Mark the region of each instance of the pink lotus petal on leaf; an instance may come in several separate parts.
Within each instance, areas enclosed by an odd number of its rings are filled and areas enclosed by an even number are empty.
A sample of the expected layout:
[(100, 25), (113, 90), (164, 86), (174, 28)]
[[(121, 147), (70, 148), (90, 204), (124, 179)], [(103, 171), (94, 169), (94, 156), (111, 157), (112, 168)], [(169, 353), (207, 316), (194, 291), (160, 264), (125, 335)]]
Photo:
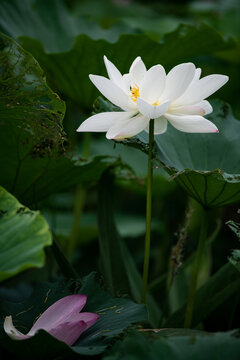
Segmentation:
[(42, 329), (48, 331), (53, 328), (64, 322), (67, 322), (73, 314), (78, 314), (82, 309), (86, 303), (87, 299), (87, 295), (71, 295), (63, 298), (59, 300), (49, 307), (39, 318), (35, 323), (31, 329), (28, 334), (33, 336), (37, 330)]
[(84, 313), (80, 313), (85, 304), (87, 299), (87, 295), (70, 295), (59, 300), (49, 307), (39, 318), (31, 329), (27, 335), (23, 334), (14, 327), (11, 316), (7, 316), (4, 321), (4, 329), (8, 336), (15, 340), (23, 340), (35, 335), (38, 330), (43, 329), (59, 340), (62, 341), (71, 346), (79, 337), (82, 333), (84, 331), (94, 324), (98, 320), (99, 316), (98, 314), (86, 312)]

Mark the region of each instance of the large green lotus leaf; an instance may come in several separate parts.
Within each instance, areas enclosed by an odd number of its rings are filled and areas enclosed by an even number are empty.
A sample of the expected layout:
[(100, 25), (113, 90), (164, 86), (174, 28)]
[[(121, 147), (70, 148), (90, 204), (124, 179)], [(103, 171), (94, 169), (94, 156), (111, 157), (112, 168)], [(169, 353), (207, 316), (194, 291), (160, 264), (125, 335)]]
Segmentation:
[[(46, 155), (63, 151), (63, 146), (64, 136), (62, 126), (62, 121), (65, 111), (65, 104), (49, 88), (46, 83), (42, 70), (34, 58), (24, 50), (14, 41), (0, 33), (0, 60), (1, 64), (0, 73), (0, 125), (1, 129), (0, 134), (0, 162), (1, 166), (0, 183), (12, 192), (19, 194), (16, 190), (18, 186), (18, 178), (21, 177), (22, 169), (29, 156), (31, 160), (29, 172), (36, 178), (36, 159), (42, 158)], [(28, 176), (23, 176), (25, 184), (27, 188), (31, 182)]]
[(32, 211), (20, 204), (17, 199), (7, 192), (4, 188), (0, 187), (0, 246), (1, 250), (0, 257), (0, 281), (7, 279), (24, 270), (30, 268), (43, 266), (45, 258), (43, 248), (46, 246), (51, 244), (51, 234), (47, 223), (38, 211)]
[[(188, 193), (192, 197), (206, 208), (218, 207), (237, 202), (240, 198), (240, 122), (234, 118), (230, 106), (220, 101), (212, 101), (214, 112), (207, 117), (219, 128), (219, 133), (213, 134), (191, 134), (178, 131), (169, 124), (167, 132), (162, 135), (155, 136), (155, 159), (157, 163), (161, 164), (164, 168)], [(143, 132), (136, 137), (126, 142), (128, 144), (140, 148), (147, 152), (148, 134)]]
[[(100, 178), (102, 174), (109, 166), (120, 165), (120, 160), (116, 160), (116, 158), (105, 156), (96, 156), (88, 161), (79, 159), (78, 161), (66, 156), (57, 157), (51, 156), (38, 157), (34, 158), (29, 153), (21, 164), (20, 170), (15, 178), (11, 177), (10, 170), (14, 170), (7, 167), (5, 172), (0, 174), (0, 182), (8, 189), (13, 189), (14, 194), (17, 194), (18, 198), (26, 204), (36, 204), (40, 200), (51, 194), (56, 193), (69, 188), (74, 185), (81, 183), (85, 186), (90, 186), (96, 183)], [(8, 148), (11, 152), (9, 155), (8, 160), (14, 158), (15, 154), (14, 151), (17, 147), (17, 144), (11, 143), (12, 146)]]
[(71, 281), (67, 282), (61, 281), (54, 283), (38, 284), (30, 297), (24, 300), (19, 301), (19, 293), (5, 290), (0, 290), (0, 310), (1, 318), (12, 313), (14, 323), (20, 330), (25, 331), (31, 327), (35, 318), (44, 311), (52, 304), (59, 299), (72, 293), (71, 292), (88, 295), (87, 303), (83, 311), (98, 313), (100, 317), (98, 321), (82, 335), (72, 347), (70, 347), (54, 338), (43, 330), (38, 332), (35, 336), (24, 341), (15, 341), (10, 339), (4, 332), (2, 328), (0, 330), (0, 343), (2, 347), (12, 354), (16, 355), (21, 359), (45, 358), (50, 359), (60, 356), (64, 356), (68, 359), (77, 354), (90, 355), (98, 354), (104, 351), (111, 342), (113, 338), (120, 334), (131, 325), (137, 322), (146, 320), (146, 310), (145, 305), (136, 304), (126, 297), (121, 297), (115, 298), (101, 288), (95, 278), (95, 274), (93, 273), (83, 279), (81, 287), (80, 283)]
[(0, 10), (3, 15), (0, 21), (0, 29), (13, 37), (19, 39), (24, 48), (33, 54), (45, 71), (52, 86), (65, 96), (84, 107), (88, 112), (91, 108), (92, 104), (98, 93), (87, 76), (91, 73), (102, 75), (106, 74), (103, 59), (104, 54), (110, 58), (122, 72), (128, 72), (130, 64), (136, 56), (141, 56), (148, 67), (160, 63), (169, 68), (180, 62), (187, 61), (191, 58), (195, 61), (195, 56), (210, 54), (229, 48), (235, 47), (235, 40), (226, 40), (214, 29), (204, 24), (190, 25), (181, 25), (175, 30), (167, 34), (159, 41), (155, 41), (146, 35), (140, 34), (124, 34), (120, 28), (115, 35), (114, 29), (110, 28), (103, 31), (97, 26), (89, 25), (81, 18), (73, 17), (65, 8), (60, 0), (11, 1), (3, 0), (0, 4)]
[(12, 193), (25, 204), (35, 203), (45, 196), (81, 182), (90, 184), (98, 179), (103, 171), (116, 160), (110, 157), (99, 156), (89, 161), (78, 159), (66, 154), (65, 145), (66, 140), (63, 132), (62, 121), (65, 111), (65, 105), (51, 90), (47, 85), (42, 70), (34, 58), (24, 50), (13, 40), (2, 34), (0, 38), (0, 99), (0, 164), (1, 168), (0, 177), (0, 184)]
[(172, 331), (172, 336), (164, 330), (157, 332), (159, 333), (150, 332), (138, 333), (135, 331), (131, 333), (122, 341), (117, 342), (107, 355), (104, 356), (103, 360), (146, 360), (144, 359), (153, 360), (159, 359), (164, 360), (223, 360), (229, 358), (232, 360), (238, 360), (240, 356), (240, 338), (233, 336), (233, 332), (219, 333), (213, 333), (197, 332), (193, 330), (177, 329), (177, 331)]

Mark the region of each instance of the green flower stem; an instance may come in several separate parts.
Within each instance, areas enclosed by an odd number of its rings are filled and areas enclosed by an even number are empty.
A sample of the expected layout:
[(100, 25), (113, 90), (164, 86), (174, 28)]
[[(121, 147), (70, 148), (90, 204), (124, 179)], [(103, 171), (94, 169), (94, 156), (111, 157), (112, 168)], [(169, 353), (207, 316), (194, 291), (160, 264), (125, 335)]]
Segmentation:
[(201, 224), (198, 246), (196, 253), (195, 260), (193, 265), (193, 269), (191, 279), (189, 292), (186, 311), (184, 327), (186, 328), (190, 328), (192, 323), (192, 318), (194, 306), (195, 294), (196, 293), (198, 276), (199, 271), (205, 246), (205, 244), (207, 236), (207, 224), (208, 226), (207, 220), (208, 212), (204, 209), (202, 209), (202, 213)]
[[(75, 197), (74, 210), (72, 227), (69, 239), (67, 252), (69, 260), (71, 260), (74, 249), (75, 249), (79, 233), (79, 224), (83, 209), (85, 203), (86, 191), (84, 187), (80, 184), (78, 184), (76, 188)], [(89, 156), (90, 148), (90, 144), (91, 138), (90, 133), (84, 133), (83, 142), (83, 148), (82, 153), (83, 157), (87, 159)]]
[(153, 173), (152, 160), (152, 152), (154, 141), (154, 119), (151, 119), (149, 126), (149, 140), (148, 163), (148, 172), (147, 185), (146, 208), (146, 227), (145, 242), (144, 265), (143, 270), (142, 289), (142, 293), (141, 302), (146, 304), (147, 289), (148, 281), (149, 265), (150, 249), (151, 227), (151, 219), (152, 197), (152, 177)]

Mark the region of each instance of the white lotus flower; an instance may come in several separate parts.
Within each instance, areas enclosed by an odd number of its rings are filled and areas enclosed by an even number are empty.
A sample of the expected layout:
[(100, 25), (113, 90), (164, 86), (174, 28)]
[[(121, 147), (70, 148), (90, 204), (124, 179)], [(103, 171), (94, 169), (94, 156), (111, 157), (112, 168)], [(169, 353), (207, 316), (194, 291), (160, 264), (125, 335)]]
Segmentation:
[(165, 70), (162, 65), (156, 65), (147, 70), (142, 60), (139, 56), (133, 61), (128, 74), (122, 75), (116, 67), (104, 56), (105, 65), (108, 73), (109, 79), (102, 76), (94, 75), (89, 75), (90, 79), (97, 88), (110, 102), (122, 109), (122, 111), (112, 112), (105, 112), (94, 115), (83, 122), (77, 130), (80, 132), (107, 132), (106, 138), (118, 140), (134, 136), (144, 130), (148, 132), (150, 119), (155, 119), (154, 124), (154, 135), (165, 133), (168, 121), (177, 129), (184, 132), (193, 133), (199, 133), (218, 132), (217, 127), (211, 122), (202, 116), (212, 113), (212, 108), (209, 102), (204, 100), (225, 84), (228, 80), (228, 76), (217, 74), (207, 76), (200, 79), (201, 69), (195, 67), (194, 63), (183, 63), (176, 66), (166, 75)]

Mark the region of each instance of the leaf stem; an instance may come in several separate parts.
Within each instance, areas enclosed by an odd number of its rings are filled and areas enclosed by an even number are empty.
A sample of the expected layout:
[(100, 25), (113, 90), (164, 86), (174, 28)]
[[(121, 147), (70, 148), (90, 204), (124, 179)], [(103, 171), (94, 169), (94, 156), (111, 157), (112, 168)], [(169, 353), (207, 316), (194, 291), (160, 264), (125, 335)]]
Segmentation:
[(202, 207), (202, 212), (201, 225), (199, 238), (197, 250), (192, 273), (188, 298), (186, 310), (184, 327), (186, 328), (190, 328), (192, 323), (192, 319), (194, 306), (195, 294), (196, 293), (198, 276), (201, 263), (202, 257), (204, 251), (206, 238), (207, 238), (207, 224), (208, 226), (207, 219), (208, 214), (207, 211), (203, 208)]
[(146, 228), (145, 241), (144, 264), (143, 270), (142, 287), (142, 291), (141, 302), (146, 304), (147, 288), (148, 282), (149, 264), (150, 250), (151, 228), (151, 220), (152, 198), (152, 177), (153, 173), (152, 158), (152, 152), (154, 141), (154, 119), (151, 119), (149, 125), (149, 140), (148, 163), (148, 170), (147, 185), (146, 208)]
[(67, 259), (61, 247), (58, 243), (54, 235), (53, 236), (52, 250), (57, 263), (61, 272), (64, 276), (68, 278), (76, 279), (78, 278), (78, 274), (77, 273), (71, 265), (69, 261)]

